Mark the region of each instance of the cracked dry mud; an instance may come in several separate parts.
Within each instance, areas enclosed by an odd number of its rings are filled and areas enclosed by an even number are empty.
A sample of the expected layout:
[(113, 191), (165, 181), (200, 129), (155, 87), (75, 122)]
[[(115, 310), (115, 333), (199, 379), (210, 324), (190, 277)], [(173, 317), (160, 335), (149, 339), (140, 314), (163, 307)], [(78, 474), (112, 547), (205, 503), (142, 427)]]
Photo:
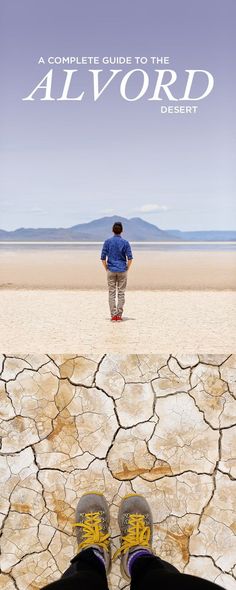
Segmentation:
[[(1, 470), (2, 572), (0, 589), (36, 590), (59, 577), (76, 551), (76, 538), (72, 527), (75, 508), (80, 495), (91, 490), (104, 492), (111, 507), (111, 528), (114, 550), (118, 545), (117, 513), (122, 496), (131, 492), (143, 493), (152, 506), (154, 521), (154, 546), (157, 553), (183, 571), (208, 578), (230, 590), (236, 587), (236, 499), (235, 488), (236, 466), (236, 355), (194, 355), (173, 357), (165, 355), (90, 355), (88, 359), (79, 355), (16, 355), (9, 357), (2, 355), (0, 361)], [(120, 578), (119, 566), (117, 562), (110, 577), (110, 588), (123, 588), (128, 585)]]

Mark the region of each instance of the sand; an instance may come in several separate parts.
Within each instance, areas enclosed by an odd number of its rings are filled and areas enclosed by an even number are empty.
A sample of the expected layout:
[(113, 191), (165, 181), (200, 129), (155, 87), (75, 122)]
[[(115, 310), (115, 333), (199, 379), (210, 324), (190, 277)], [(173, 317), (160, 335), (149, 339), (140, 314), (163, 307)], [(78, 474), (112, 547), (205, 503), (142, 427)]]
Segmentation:
[(100, 249), (60, 249), (50, 248), (33, 250), (28, 245), (26, 249), (7, 248), (0, 251), (0, 322), (1, 328), (0, 345), (3, 352), (48, 352), (72, 353), (76, 351), (85, 354), (93, 352), (150, 353), (159, 351), (177, 353), (187, 352), (232, 353), (236, 348), (236, 253), (231, 251), (134, 251), (135, 259), (129, 272), (124, 323), (114, 325), (110, 322), (106, 288), (106, 274), (99, 259)]
[(97, 352), (138, 353), (171, 353), (175, 354), (192, 353), (229, 353), (236, 352), (236, 294), (232, 291), (181, 291), (177, 292), (165, 291), (128, 291), (126, 295), (125, 317), (123, 323), (112, 323), (109, 318), (107, 295), (104, 291), (78, 290), (17, 290), (1, 289), (0, 294), (0, 352), (11, 354), (36, 353), (79, 353), (84, 355)]
[[(0, 288), (44, 288), (55, 289), (59, 288), (68, 289), (106, 289), (106, 279), (105, 272), (99, 259), (100, 249), (93, 250), (85, 249), (68, 249), (56, 250), (52, 247), (33, 251), (28, 245), (25, 250), (8, 247), (8, 249), (0, 249)], [(228, 251), (158, 251), (148, 250), (142, 251), (133, 249), (135, 258), (129, 273), (129, 290), (153, 289), (157, 290), (202, 289), (236, 289), (236, 252)]]

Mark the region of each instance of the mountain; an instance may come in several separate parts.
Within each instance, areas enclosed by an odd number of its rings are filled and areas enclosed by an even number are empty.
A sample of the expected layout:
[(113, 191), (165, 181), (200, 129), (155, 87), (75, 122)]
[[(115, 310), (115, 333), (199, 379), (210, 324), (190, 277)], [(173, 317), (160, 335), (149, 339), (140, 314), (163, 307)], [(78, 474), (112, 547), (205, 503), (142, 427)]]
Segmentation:
[(156, 226), (145, 221), (140, 218), (134, 218), (128, 219), (118, 216), (100, 218), (84, 224), (78, 224), (69, 228), (21, 228), (11, 231), (0, 230), (0, 241), (90, 241), (102, 241), (112, 235), (112, 226), (115, 221), (121, 221), (124, 228), (124, 237), (131, 241), (175, 241), (177, 240), (165, 231), (160, 229)]
[(112, 235), (112, 227), (114, 222), (119, 220), (123, 223), (124, 231), (124, 237), (131, 241), (171, 241), (175, 242), (184, 241), (231, 241), (236, 240), (236, 231), (197, 231), (183, 232), (179, 230), (162, 230), (155, 225), (148, 222), (138, 217), (129, 219), (118, 216), (110, 216), (97, 219), (87, 223), (78, 224), (68, 228), (20, 228), (13, 231), (0, 230), (0, 241), (67, 241), (101, 241)]

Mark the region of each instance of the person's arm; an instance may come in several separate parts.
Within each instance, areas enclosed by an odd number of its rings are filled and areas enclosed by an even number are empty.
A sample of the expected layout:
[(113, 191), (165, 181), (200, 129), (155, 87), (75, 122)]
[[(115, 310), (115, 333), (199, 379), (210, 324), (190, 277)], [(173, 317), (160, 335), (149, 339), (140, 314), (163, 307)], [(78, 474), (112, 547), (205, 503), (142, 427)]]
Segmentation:
[(127, 262), (127, 269), (128, 271), (133, 261), (133, 259), (128, 259)]
[(105, 241), (102, 248), (101, 256), (101, 260), (103, 265), (106, 271), (107, 269), (107, 257), (108, 253), (107, 242)]
[(126, 254), (127, 260), (127, 269), (128, 271), (131, 265), (133, 260), (133, 256), (130, 244), (129, 243), (128, 241), (127, 244)]

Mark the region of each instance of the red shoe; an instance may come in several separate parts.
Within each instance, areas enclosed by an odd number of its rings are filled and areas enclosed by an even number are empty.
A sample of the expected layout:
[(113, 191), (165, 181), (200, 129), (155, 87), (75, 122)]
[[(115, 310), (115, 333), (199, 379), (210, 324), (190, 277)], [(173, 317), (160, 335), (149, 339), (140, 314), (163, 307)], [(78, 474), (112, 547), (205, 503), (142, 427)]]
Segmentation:
[(116, 321), (117, 320), (117, 316), (112, 316), (111, 319), (111, 321)]
[(118, 321), (122, 321), (122, 317), (120, 316), (116, 316), (116, 320)]

